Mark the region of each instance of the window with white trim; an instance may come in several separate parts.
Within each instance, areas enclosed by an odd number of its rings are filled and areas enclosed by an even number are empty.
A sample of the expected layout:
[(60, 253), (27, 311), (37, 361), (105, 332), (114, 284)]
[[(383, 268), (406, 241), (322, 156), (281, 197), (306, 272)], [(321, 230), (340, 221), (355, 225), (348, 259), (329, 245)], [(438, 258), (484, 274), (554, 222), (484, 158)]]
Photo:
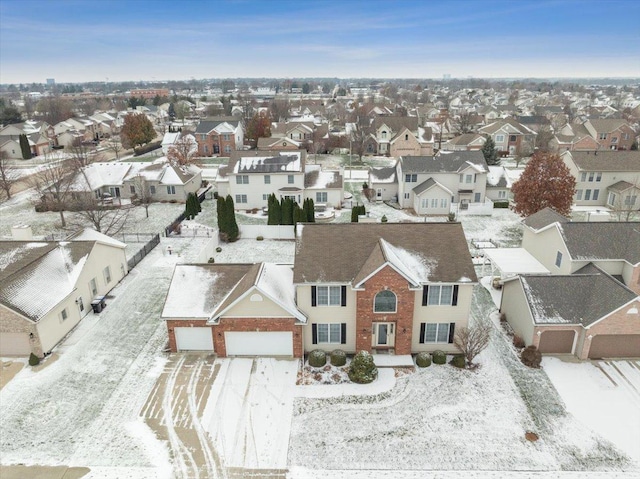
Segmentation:
[(404, 199), (409, 199), (410, 197), (410, 193), (404, 193)]
[(154, 185), (150, 185), (150, 193), (151, 195), (155, 195), (156, 193), (156, 187)]
[(269, 184), (271, 183), (270, 179), (270, 175), (264, 175), (264, 184)]
[(107, 285), (111, 282), (111, 275), (110, 266), (108, 266), (103, 269), (103, 274), (105, 282)]
[(594, 201), (598, 200), (599, 194), (599, 189), (594, 189), (593, 191), (593, 195), (592, 200)]
[(405, 182), (408, 183), (413, 183), (417, 182), (417, 174), (406, 174), (405, 177)]
[(316, 286), (316, 304), (319, 306), (341, 306), (341, 286)]
[(175, 195), (176, 193), (175, 186), (167, 186), (167, 194), (170, 195)]
[(586, 182), (587, 176), (587, 172), (583, 172), (581, 173), (581, 177), (580, 181), (582, 182)]
[(83, 312), (84, 310), (84, 305), (82, 297), (78, 297), (76, 300), (76, 302), (78, 305), (80, 312)]
[(448, 343), (449, 337), (450, 323), (425, 323), (425, 332), (423, 340), (424, 343)]
[(605, 140), (607, 137), (607, 133), (600, 133), (599, 135), (599, 139), (601, 140)]
[(591, 189), (586, 189), (585, 192), (584, 199), (585, 201), (589, 201), (591, 198)]
[(444, 198), (440, 200), (440, 208), (446, 208), (447, 206), (447, 200), (448, 199)]
[(263, 194), (263, 201), (268, 201), (268, 199), (269, 195), (267, 194)]
[(434, 305), (451, 305), (453, 297), (453, 285), (429, 285), (427, 303), (429, 306)]
[(288, 184), (294, 184), (294, 175), (288, 175), (287, 180)]
[(392, 291), (388, 290), (383, 290), (376, 294), (374, 301), (374, 312), (379, 313), (395, 313), (397, 301), (396, 296)]
[(495, 141), (496, 143), (500, 143), (504, 142), (504, 135), (496, 135), (495, 137)]
[(582, 200), (583, 191), (582, 189), (578, 189), (577, 191), (576, 189), (575, 196), (576, 200), (578, 200), (578, 201)]
[(249, 184), (249, 176), (247, 175), (237, 175), (236, 178), (236, 184)]
[(624, 202), (626, 206), (634, 206), (637, 200), (637, 195), (629, 195), (625, 197), (625, 201)]
[(563, 256), (561, 252), (559, 251), (558, 251), (556, 256), (555, 265), (558, 267), (562, 266), (561, 265)]
[(240, 204), (247, 203), (247, 195), (245, 194), (236, 194), (235, 197), (235, 203)]
[(498, 199), (506, 199), (507, 195), (505, 190), (499, 190), (498, 193)]
[(316, 192), (316, 202), (319, 203), (326, 203), (327, 201), (327, 192)]
[(231, 147), (228, 145), (227, 144), (224, 148), (224, 152), (228, 154), (231, 153)]
[(319, 344), (324, 343), (334, 343), (339, 344), (342, 342), (341, 333), (342, 328), (340, 323), (316, 323), (317, 331), (317, 341)]
[(616, 201), (616, 194), (612, 192), (610, 192), (608, 198), (608, 204), (614, 206)]
[(465, 183), (469, 184), (473, 182), (473, 179), (474, 175), (468, 174), (465, 177)]
[(98, 292), (96, 278), (94, 278), (90, 280), (89, 285), (92, 296), (96, 296)]
[(65, 308), (61, 311), (60, 316), (60, 318), (61, 322), (66, 320), (68, 317), (68, 313), (66, 308)]
[(602, 172), (597, 172), (596, 174), (596, 178), (595, 180), (596, 182), (600, 182), (602, 178)]
[(135, 194), (136, 192), (135, 185), (130, 185), (130, 192), (131, 194)]

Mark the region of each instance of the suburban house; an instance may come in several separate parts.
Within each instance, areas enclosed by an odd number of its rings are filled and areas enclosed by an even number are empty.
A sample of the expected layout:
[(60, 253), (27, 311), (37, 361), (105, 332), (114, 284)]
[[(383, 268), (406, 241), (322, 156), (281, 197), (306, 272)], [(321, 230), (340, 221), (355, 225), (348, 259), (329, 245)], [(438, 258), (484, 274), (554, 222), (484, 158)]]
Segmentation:
[(194, 134), (198, 145), (198, 156), (230, 155), (233, 151), (242, 149), (244, 138), (244, 132), (242, 122), (238, 117), (216, 117), (202, 120), (198, 125)]
[(599, 144), (584, 124), (577, 123), (571, 124), (567, 123), (556, 133), (550, 143), (551, 148), (561, 153), (565, 151), (594, 151), (600, 148)]
[(560, 156), (576, 180), (576, 190), (573, 203), (578, 206), (601, 206), (606, 207), (619, 214), (640, 210), (640, 151), (601, 151), (588, 152), (567, 151)]
[(536, 345), (542, 353), (573, 354), (581, 359), (609, 357), (640, 357), (640, 232), (637, 223), (617, 222), (572, 222), (547, 207), (524, 220), (523, 248), (544, 266), (551, 274), (540, 275), (526, 274), (505, 280), (502, 291), (501, 311), (515, 331), (526, 343)]
[(630, 150), (631, 146), (635, 140), (636, 133), (625, 120), (617, 119), (607, 118), (605, 119), (590, 119), (585, 122), (584, 125), (598, 143), (602, 149), (619, 150)]
[(486, 137), (476, 133), (465, 133), (443, 143), (441, 150), (446, 151), (463, 151), (478, 150), (482, 149), (486, 141)]
[(128, 272), (125, 244), (92, 230), (84, 230), (60, 242), (37, 241), (30, 238), (30, 227), (14, 227), (24, 239), (0, 242), (0, 255), (3, 259), (3, 267), (0, 271), (0, 356), (28, 356), (32, 353), (39, 357), (50, 352), (92, 309), (93, 298), (106, 295)]
[[(252, 264), (176, 265), (162, 315), (167, 324), (171, 351), (194, 350), (214, 351), (220, 356), (249, 355), (301, 356), (312, 349), (381, 352), (400, 354), (439, 350), (449, 353), (458, 352), (453, 340), (456, 329), (467, 326), (476, 276), (461, 225), (455, 223), (376, 224), (305, 224), (298, 233), (294, 267), (264, 263)], [(339, 237), (340, 247), (331, 247)]]
[[(398, 202), (402, 208), (413, 208), (418, 215), (446, 215), (452, 211), (467, 210), (485, 204), (485, 195), (487, 180), (488, 167), (481, 151), (476, 151), (442, 152), (434, 156), (414, 156), (400, 157), (396, 165), (396, 176), (398, 180)], [(373, 183), (372, 187), (378, 188), (377, 184)]]
[(231, 195), (236, 209), (253, 209), (267, 207), (269, 195), (273, 193), (279, 200), (283, 198), (290, 198), (301, 205), (304, 198), (306, 150), (277, 152), (252, 150), (250, 151), (236, 151), (232, 153), (228, 165), (219, 168), (216, 180), (218, 194), (222, 196)]
[(370, 129), (371, 133), (365, 141), (365, 153), (373, 155), (399, 156), (406, 155), (433, 155), (434, 140), (431, 128), (425, 128), (418, 125), (418, 117), (377, 116), (372, 121)]
[(274, 137), (270, 137), (266, 138), (262, 137), (257, 139), (257, 149), (264, 151), (274, 151), (297, 150), (301, 149), (304, 145), (305, 142), (303, 141), (294, 140), (290, 138)]
[(369, 171), (368, 186), (375, 191), (375, 197), (376, 201), (385, 201), (398, 202), (398, 185), (397, 166), (392, 166), (390, 167), (371, 167)]
[(152, 201), (170, 201), (185, 202), (190, 193), (197, 193), (202, 184), (201, 169), (193, 165), (179, 166), (174, 166), (166, 162), (162, 163), (135, 163), (112, 162), (108, 163), (93, 163), (83, 168), (75, 177), (69, 189), (76, 194), (89, 194), (97, 198), (116, 200), (126, 199), (131, 200), (141, 195), (140, 188), (148, 188), (147, 192)]
[(15, 124), (10, 124), (0, 129), (0, 152), (2, 152), (10, 159), (23, 159), (22, 152), (19, 141), (20, 135), (25, 134), (27, 137), (32, 156), (39, 156), (47, 153), (51, 150), (52, 143), (47, 135), (50, 126), (45, 122), (27, 121), (26, 122)]
[(304, 199), (309, 198), (313, 200), (315, 205), (325, 205), (331, 207), (340, 207), (344, 199), (344, 192), (343, 175), (342, 171), (322, 170), (321, 165), (306, 165), (304, 180)]
[(488, 166), (487, 182), (486, 187), (486, 198), (487, 198), (493, 201), (509, 201), (510, 197), (510, 192), (513, 181), (508, 172), (503, 166)]
[(479, 129), (477, 133), (490, 136), (493, 140), (495, 144), (495, 148), (510, 155), (527, 155), (533, 152), (537, 133), (528, 127), (512, 119), (501, 119)]

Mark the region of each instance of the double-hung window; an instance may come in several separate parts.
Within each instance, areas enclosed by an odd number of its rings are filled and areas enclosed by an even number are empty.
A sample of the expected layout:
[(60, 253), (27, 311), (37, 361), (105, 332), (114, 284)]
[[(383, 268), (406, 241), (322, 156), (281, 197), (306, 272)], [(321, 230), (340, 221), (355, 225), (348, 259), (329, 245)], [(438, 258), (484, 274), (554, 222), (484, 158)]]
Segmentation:
[(449, 343), (451, 323), (423, 323), (420, 329), (424, 331), (420, 338), (421, 343)]
[(440, 305), (447, 306), (457, 306), (458, 290), (458, 285), (426, 285), (423, 289), (423, 306), (436, 306)]
[(239, 184), (249, 184), (249, 176), (247, 175), (237, 175), (236, 178), (236, 183)]
[(270, 175), (264, 175), (264, 184), (270, 184), (271, 182)]
[(327, 201), (327, 192), (316, 192), (316, 202), (319, 203), (326, 203)]
[(405, 177), (405, 182), (408, 183), (413, 183), (417, 182), (417, 174), (406, 174)]
[(311, 286), (311, 300), (312, 306), (346, 306), (346, 286)]
[(234, 201), (238, 204), (247, 203), (247, 195), (245, 194), (236, 194), (235, 197), (236, 197), (236, 201)]
[(317, 342), (321, 344), (322, 343), (334, 343), (341, 344), (341, 323), (333, 323), (329, 324), (321, 323), (317, 325)]
[(294, 175), (288, 175), (287, 180), (289, 185), (290, 184), (294, 184)]
[(106, 284), (108, 285), (111, 281), (111, 275), (110, 266), (108, 266), (104, 268), (103, 273), (104, 279)]
[(167, 189), (167, 194), (170, 195), (175, 195), (176, 193), (175, 186), (171, 186), (171, 185), (166, 187)]

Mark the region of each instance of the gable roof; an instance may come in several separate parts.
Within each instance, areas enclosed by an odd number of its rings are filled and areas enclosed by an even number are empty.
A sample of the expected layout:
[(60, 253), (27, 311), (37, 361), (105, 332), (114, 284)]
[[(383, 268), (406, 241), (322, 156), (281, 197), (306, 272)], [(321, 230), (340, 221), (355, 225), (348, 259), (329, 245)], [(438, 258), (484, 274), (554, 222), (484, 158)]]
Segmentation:
[(343, 179), (342, 174), (338, 171), (330, 171), (322, 170), (319, 165), (307, 165), (304, 180), (305, 188), (314, 189), (329, 189), (342, 188), (343, 184)]
[[(476, 276), (462, 227), (459, 223), (436, 223), (370, 224), (348, 223), (346, 224), (305, 224), (297, 240), (294, 273), (294, 283), (349, 283), (356, 284), (364, 274), (384, 259), (388, 261), (390, 256), (394, 251), (397, 258), (406, 257), (420, 258), (421, 264), (429, 265), (428, 273), (420, 276), (421, 282), (449, 282), (476, 281)], [(402, 262), (416, 275), (415, 263), (406, 260)], [(327, 249), (337, 241), (340, 243), (338, 247)], [(390, 245), (383, 251), (383, 245)]]
[(236, 174), (257, 173), (269, 173), (304, 172), (304, 162), (306, 156), (302, 150), (298, 151), (288, 151), (282, 152), (262, 151), (257, 150), (253, 151), (240, 151), (232, 152), (229, 162), (229, 170)]
[(231, 127), (231, 131), (238, 127), (240, 120), (236, 117), (230, 116), (232, 117), (224, 117), (208, 118), (201, 121), (200, 122), (197, 127), (195, 133), (204, 134), (209, 133), (221, 125), (227, 124), (226, 128)]
[(545, 208), (529, 216), (522, 221), (525, 225), (535, 230), (540, 230), (556, 222), (565, 223), (569, 222), (568, 218), (558, 213), (553, 209), (549, 207), (545, 207)]
[(605, 119), (590, 119), (589, 121), (597, 133), (610, 133), (615, 131), (623, 127), (630, 128), (629, 124), (624, 120), (620, 119), (614, 119), (609, 118)]
[(640, 151), (627, 150), (623, 151), (600, 150), (598, 151), (567, 151), (562, 155), (570, 155), (571, 159), (580, 170), (591, 171), (604, 171), (627, 172), (640, 172)]
[(525, 135), (535, 134), (535, 132), (529, 128), (515, 120), (511, 119), (501, 119), (479, 129), (479, 133), (487, 134), (491, 135), (501, 131)]
[(412, 132), (417, 132), (418, 126), (418, 118), (416, 117), (383, 116), (376, 116), (373, 121), (373, 127), (376, 131), (385, 124), (392, 132), (398, 132), (406, 127), (408, 129)]
[(567, 222), (559, 224), (559, 229), (572, 260), (594, 260), (601, 259), (624, 260), (633, 265), (640, 263), (640, 223), (634, 222)]
[(397, 183), (396, 171), (396, 167), (394, 166), (392, 167), (371, 167), (369, 171), (370, 182), (381, 183)]
[(440, 187), (442, 189), (449, 194), (453, 195), (452, 191), (430, 177), (425, 181), (413, 188), (413, 192), (417, 195), (419, 195), (424, 192), (436, 186)]
[(400, 158), (401, 170), (403, 174), (410, 173), (457, 173), (471, 166), (475, 167), (478, 171), (488, 171), (488, 166), (481, 151), (475, 149), (475, 151), (441, 152), (437, 155), (433, 156), (404, 156)]
[(609, 275), (590, 263), (571, 275), (521, 275), (520, 280), (535, 324), (577, 324), (588, 326), (636, 298), (637, 294)]
[(51, 242), (19, 241), (2, 241), (0, 247), (0, 303), (34, 321), (38, 321), (66, 297), (74, 291), (77, 280), (95, 244), (95, 241)]

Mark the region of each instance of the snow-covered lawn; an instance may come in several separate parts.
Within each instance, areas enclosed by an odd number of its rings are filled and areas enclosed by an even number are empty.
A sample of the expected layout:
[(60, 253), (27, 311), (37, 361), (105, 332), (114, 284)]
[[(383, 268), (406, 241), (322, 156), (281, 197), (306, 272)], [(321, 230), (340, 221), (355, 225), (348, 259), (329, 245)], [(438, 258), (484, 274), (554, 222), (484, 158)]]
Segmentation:
[[(0, 392), (0, 464), (81, 465), (109, 472), (107, 477), (168, 477), (169, 454), (165, 447), (157, 441), (139, 416), (140, 410), (162, 370), (162, 352), (167, 342), (166, 328), (159, 318), (174, 266), (179, 261), (190, 262), (197, 256), (204, 240), (182, 241), (163, 239), (163, 243), (151, 252), (110, 294), (106, 309), (98, 315), (90, 313), (56, 351), (58, 359), (37, 372), (28, 367), (19, 372)], [(169, 243), (175, 253), (169, 257), (163, 252)]]
[(541, 364), (565, 403), (568, 411), (587, 426), (612, 442), (623, 451), (640, 463), (640, 360), (594, 361), (578, 362), (574, 360), (569, 361), (553, 357), (545, 357)]
[(221, 252), (215, 252), (214, 257), (216, 263), (250, 263), (262, 261), (276, 263), (293, 264), (295, 253), (295, 241), (291, 240), (268, 240), (258, 241), (254, 239), (241, 239), (233, 243), (220, 243)]

